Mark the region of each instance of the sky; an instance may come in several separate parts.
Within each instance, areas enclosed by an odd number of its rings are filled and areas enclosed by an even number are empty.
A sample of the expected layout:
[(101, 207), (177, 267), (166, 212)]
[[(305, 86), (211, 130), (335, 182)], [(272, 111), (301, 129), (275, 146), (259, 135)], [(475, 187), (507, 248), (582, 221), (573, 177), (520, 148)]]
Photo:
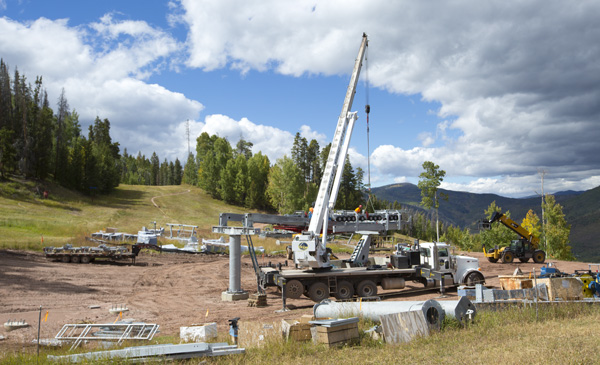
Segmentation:
[[(97, 116), (111, 122), (111, 137), (131, 154), (143, 153), (148, 159), (155, 151), (161, 159), (187, 161), (188, 149), (195, 153), (195, 139), (202, 131), (228, 138), (234, 147), (240, 137), (253, 143), (253, 152), (266, 154), (273, 163), (290, 152), (296, 132), (322, 146), (331, 143), (363, 32), (368, 35), (369, 45), (352, 109), (359, 114), (349, 153), (352, 165), (370, 172), (371, 187), (418, 181), (424, 161), (432, 161), (447, 173), (441, 186), (446, 189), (518, 197), (535, 195), (544, 192), (592, 189), (600, 183), (600, 2), (543, 0), (517, 1), (475, 1), (227, 0), (178, 0), (162, 1), (0, 0), (0, 55), (12, 74), (16, 67), (32, 84), (41, 75), (54, 111), (63, 88), (71, 109), (77, 112), (84, 132)], [(367, 102), (371, 107), (368, 135), (365, 110)]]

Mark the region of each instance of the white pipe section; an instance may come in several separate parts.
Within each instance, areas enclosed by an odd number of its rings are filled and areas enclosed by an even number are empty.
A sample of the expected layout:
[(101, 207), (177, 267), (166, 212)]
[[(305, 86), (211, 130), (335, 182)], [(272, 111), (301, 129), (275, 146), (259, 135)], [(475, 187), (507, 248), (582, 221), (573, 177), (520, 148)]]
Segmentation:
[(325, 300), (314, 305), (313, 310), (315, 318), (335, 318), (356, 316), (360, 316), (379, 322), (381, 315), (420, 310), (424, 313), (426, 321), (431, 325), (439, 328), (445, 317), (445, 313), (443, 307), (436, 301), (431, 299), (426, 301), (401, 301), (379, 302), (334, 302), (329, 300)]
[(461, 324), (465, 321), (472, 321), (477, 313), (476, 308), (474, 304), (466, 297), (461, 297), (461, 300), (440, 301), (438, 302), (444, 310), (447, 317), (448, 316), (454, 318)]

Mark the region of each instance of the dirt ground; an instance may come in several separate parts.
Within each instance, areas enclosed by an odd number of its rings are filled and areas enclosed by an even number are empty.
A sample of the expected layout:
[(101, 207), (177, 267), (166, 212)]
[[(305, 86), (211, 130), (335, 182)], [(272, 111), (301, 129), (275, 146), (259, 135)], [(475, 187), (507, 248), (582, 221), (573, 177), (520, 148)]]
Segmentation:
[[(217, 322), (219, 333), (227, 333), (227, 320), (239, 316), (243, 322), (271, 322), (286, 318), (297, 318), (304, 314), (312, 313), (313, 302), (306, 298), (287, 300), (289, 311), (281, 313), (276, 311), (282, 309), (282, 300), (276, 289), (272, 288), (267, 292), (268, 306), (263, 308), (248, 307), (247, 301), (225, 302), (221, 301), (221, 293), (227, 290), (229, 279), (229, 257), (219, 255), (198, 255), (167, 253), (141, 253), (135, 265), (102, 263), (96, 262), (89, 264), (67, 264), (49, 261), (39, 252), (0, 250), (0, 323), (24, 319), (32, 327), (8, 332), (0, 326), (0, 348), (30, 347), (37, 334), (38, 318), (41, 306), (42, 318), (48, 312), (47, 322), (42, 322), (40, 338), (53, 338), (65, 323), (113, 323), (117, 317), (108, 311), (113, 306), (125, 305), (130, 311), (123, 313), (123, 318), (159, 324), (161, 335), (179, 336), (179, 327), (208, 322)], [(518, 266), (525, 274), (536, 268), (539, 275), (540, 264), (529, 263), (497, 264), (489, 263), (481, 253), (470, 253), (478, 258), (486, 279), (486, 286), (499, 288), (498, 275), (511, 275)], [(242, 258), (242, 288), (251, 293), (256, 293), (256, 280), (249, 257)], [(563, 272), (572, 273), (577, 269), (581, 270), (588, 269), (587, 263), (550, 260)], [(422, 300), (440, 297), (437, 290), (383, 299), (388, 300)], [(284, 262), (284, 257), (270, 257), (258, 261)], [(448, 292), (447, 299), (457, 299), (456, 290)], [(423, 288), (418, 284), (414, 284), (414, 288)]]

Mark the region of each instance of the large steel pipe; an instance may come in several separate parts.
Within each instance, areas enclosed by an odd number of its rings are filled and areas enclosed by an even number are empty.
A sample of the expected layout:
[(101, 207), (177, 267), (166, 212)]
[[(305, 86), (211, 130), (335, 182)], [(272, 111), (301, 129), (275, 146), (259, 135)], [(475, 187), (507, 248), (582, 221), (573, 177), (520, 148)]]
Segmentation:
[(441, 305), (445, 312), (446, 316), (456, 318), (457, 321), (462, 324), (464, 320), (465, 321), (470, 321), (475, 318), (476, 312), (476, 308), (474, 304), (466, 297), (461, 297), (461, 300), (441, 301), (437, 302)]
[(229, 284), (228, 293), (237, 293), (242, 292), (241, 285), (241, 235), (230, 235), (229, 246), (230, 261), (229, 266)]
[(313, 308), (315, 318), (342, 318), (354, 316), (361, 316), (380, 323), (380, 315), (420, 310), (424, 313), (426, 321), (432, 326), (439, 328), (445, 317), (445, 313), (443, 307), (436, 301), (431, 299), (426, 301), (401, 301), (379, 302), (334, 302), (329, 300), (325, 300), (320, 303), (315, 304)]

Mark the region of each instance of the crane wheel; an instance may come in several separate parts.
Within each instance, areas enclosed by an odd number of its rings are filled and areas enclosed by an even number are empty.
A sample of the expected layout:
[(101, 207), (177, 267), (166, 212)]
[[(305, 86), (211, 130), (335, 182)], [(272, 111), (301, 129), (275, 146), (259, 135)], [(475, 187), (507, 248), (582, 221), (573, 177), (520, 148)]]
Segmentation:
[(502, 258), (504, 264), (505, 263), (512, 263), (514, 260), (514, 253), (513, 253), (510, 251), (505, 251), (505, 252)]
[(304, 287), (302, 283), (298, 280), (290, 280), (290, 281), (286, 283), (285, 293), (287, 298), (293, 299), (297, 299), (301, 297), (301, 296), (304, 292)]
[(315, 282), (309, 287), (308, 294), (309, 298), (315, 302), (320, 302), (325, 299), (329, 298), (329, 289), (327, 285), (325, 283), (321, 282)]
[(354, 295), (354, 288), (352, 284), (350, 282), (346, 281), (341, 281), (337, 283), (337, 293), (335, 294), (335, 298), (340, 300), (344, 300), (351, 299)]
[(357, 295), (360, 297), (367, 297), (376, 296), (377, 294), (377, 286), (373, 281), (369, 280), (363, 280), (358, 284), (357, 289)]
[(536, 263), (544, 263), (546, 255), (544, 251), (540, 250), (536, 250), (533, 254), (533, 261)]

